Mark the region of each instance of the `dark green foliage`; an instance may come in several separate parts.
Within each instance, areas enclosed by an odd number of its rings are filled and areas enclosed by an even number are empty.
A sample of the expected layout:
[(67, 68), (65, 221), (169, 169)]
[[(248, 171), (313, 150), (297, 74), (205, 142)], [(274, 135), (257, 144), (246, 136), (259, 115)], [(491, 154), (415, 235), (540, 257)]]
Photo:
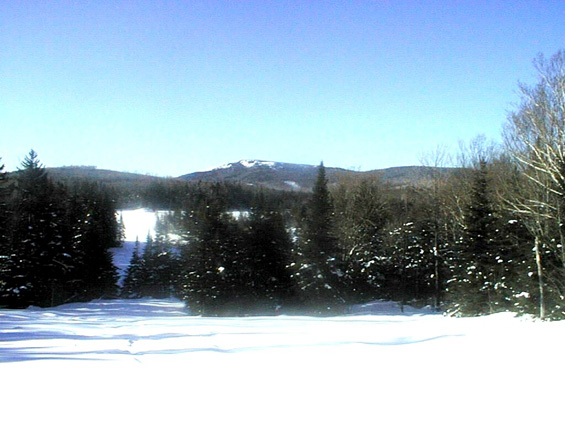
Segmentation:
[(291, 244), (282, 215), (272, 205), (268, 205), (261, 193), (256, 202), (248, 221), (247, 247), (251, 270), (250, 283), (253, 287), (256, 298), (262, 298), (266, 307), (271, 310), (278, 308), (284, 309), (295, 307), (298, 293), (291, 279), (291, 274), (289, 269), (291, 248)]
[(319, 167), (318, 176), (314, 185), (312, 198), (309, 207), (306, 232), (307, 240), (307, 250), (309, 257), (321, 266), (326, 266), (328, 257), (332, 258), (338, 255), (338, 250), (337, 241), (334, 231), (334, 211), (332, 202), (328, 187), (328, 182), (326, 177), (325, 168), (322, 162)]
[(8, 204), (10, 193), (10, 183), (6, 174), (4, 171), (4, 167), (3, 163), (0, 167), (0, 291), (2, 287), (6, 287), (6, 281), (7, 275), (12, 265), (11, 259), (9, 232), (10, 217), (9, 213)]
[[(150, 184), (142, 184), (126, 194), (116, 190), (107, 190), (101, 182), (67, 180), (64, 186), (53, 182), (33, 151), (22, 164), (22, 169), (8, 177), (0, 170), (0, 306), (23, 307), (30, 305), (47, 306), (116, 295), (116, 274), (108, 248), (119, 245), (124, 233), (115, 211), (117, 203), (151, 206), (175, 210), (157, 222), (157, 236), (148, 238), (144, 248), (137, 242), (120, 294), (125, 298), (177, 296), (183, 298), (193, 313), (205, 315), (243, 315), (285, 313), (336, 314), (345, 312), (349, 305), (378, 298), (398, 301), (402, 304), (427, 305), (461, 315), (476, 315), (506, 310), (538, 314), (541, 302), (537, 278), (538, 269), (544, 271), (547, 317), (562, 317), (565, 292), (563, 281), (565, 257), (562, 223), (546, 220), (547, 227), (539, 238), (543, 261), (542, 268), (536, 268), (533, 253), (534, 241), (529, 224), (517, 211), (510, 212), (499, 198), (503, 189), (500, 163), (482, 161), (476, 169), (458, 173), (449, 184), (438, 180), (433, 187), (392, 187), (377, 180), (346, 180), (330, 188), (322, 163), (312, 193), (277, 192), (227, 183), (189, 183), (170, 180), (152, 180)], [(170, 232), (182, 236), (182, 242), (172, 243), (167, 236)], [(519, 183), (521, 175), (511, 175)]]
[(303, 228), (298, 231), (299, 242), (296, 247), (295, 266), (293, 277), (295, 283), (298, 287), (303, 306), (312, 312), (327, 314), (336, 314), (344, 311), (348, 302), (346, 286), (346, 279), (342, 278), (344, 274), (341, 262), (342, 255), (337, 239), (334, 218), (334, 210), (323, 163), (319, 166), (317, 179), (314, 185), (312, 197), (301, 221)]
[(193, 224), (187, 234), (189, 244), (184, 248), (183, 297), (194, 313), (203, 315), (238, 314), (241, 305), (248, 294), (246, 290), (238, 290), (238, 286), (246, 283), (240, 279), (245, 277), (246, 267), (240, 251), (244, 246), (236, 223), (218, 208), (213, 200), (209, 205), (202, 206), (199, 211), (192, 215)]
[(227, 212), (225, 204), (218, 191), (211, 191), (201, 202), (199, 209), (192, 213), (185, 222), (185, 235), (187, 242), (183, 249), (183, 297), (194, 313), (205, 315), (226, 315), (271, 314), (281, 309), (285, 310), (295, 305), (296, 295), (290, 279), (289, 266), (290, 243), (281, 214), (268, 204), (264, 197), (260, 194), (251, 212), (235, 215)]
[(140, 293), (142, 297), (165, 298), (178, 296), (179, 292), (179, 259), (178, 255), (166, 238), (162, 236), (158, 236), (155, 238), (148, 237), (147, 242), (141, 260), (141, 272), (139, 278), (141, 282), (141, 289)]
[(48, 306), (57, 302), (58, 286), (63, 283), (70, 266), (69, 251), (63, 242), (64, 232), (65, 198), (62, 189), (49, 181), (45, 171), (33, 150), (24, 160), (15, 180), (16, 188), (14, 198), (11, 203), (10, 242), (11, 265), (2, 292), (3, 302), (15, 306), (23, 306), (30, 304)]
[(385, 258), (389, 258), (383, 271), (384, 279), (380, 291), (388, 295), (392, 299), (397, 300), (404, 304), (412, 301), (425, 300), (429, 301), (434, 296), (434, 275), (435, 271), (434, 262), (434, 239), (427, 222), (408, 222), (397, 228), (392, 229), (387, 236)]
[(50, 180), (33, 149), (22, 163), (22, 167), (13, 178), (13, 186), (6, 207), (8, 213), (4, 229), (3, 258), (0, 280), (0, 306), (23, 307), (30, 305), (51, 306), (71, 301), (88, 300), (98, 297), (115, 295), (116, 274), (108, 248), (117, 244), (117, 226), (114, 207), (101, 190), (89, 188), (81, 191), (77, 188), (69, 189)]
[(474, 172), (470, 200), (466, 208), (464, 233), (458, 245), (458, 254), (455, 262), (454, 277), (449, 286), (449, 293), (450, 311), (467, 315), (480, 315), (506, 309), (504, 299), (508, 297), (503, 280), (506, 279), (504, 263), (504, 241), (502, 237), (502, 221), (494, 208), (489, 191), (489, 182), (487, 165), (485, 161), (480, 161), (479, 168)]
[(354, 183), (341, 184), (335, 191), (334, 195), (335, 213), (335, 221), (337, 229), (338, 239), (343, 257), (345, 273), (343, 277), (348, 295), (350, 301), (359, 303), (371, 300), (379, 296), (384, 277), (382, 259), (384, 248), (385, 225), (390, 218), (389, 203), (385, 196), (386, 188), (377, 180), (373, 179)]
[(121, 292), (121, 297), (129, 299), (142, 297), (141, 285), (145, 276), (140, 249), (140, 245), (139, 240), (136, 240), (131, 260), (126, 272)]

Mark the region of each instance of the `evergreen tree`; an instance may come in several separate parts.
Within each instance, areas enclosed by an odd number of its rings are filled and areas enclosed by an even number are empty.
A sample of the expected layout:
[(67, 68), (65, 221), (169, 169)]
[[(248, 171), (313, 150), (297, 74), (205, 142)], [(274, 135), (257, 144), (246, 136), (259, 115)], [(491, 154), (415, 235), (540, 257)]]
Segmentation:
[(469, 204), (466, 209), (465, 220), (465, 228), (459, 251), (459, 264), (456, 273), (457, 282), (451, 285), (449, 290), (451, 305), (450, 309), (466, 315), (477, 315), (494, 312), (499, 302), (499, 291), (502, 287), (496, 283), (500, 277), (499, 255), (500, 251), (499, 236), (499, 225), (492, 202), (489, 196), (489, 185), (487, 163), (481, 159), (478, 169), (474, 172)]
[(131, 260), (126, 272), (121, 292), (121, 296), (127, 299), (138, 298), (142, 297), (141, 292), (141, 288), (142, 260), (140, 250), (140, 244), (138, 239), (136, 239)]
[(343, 280), (347, 283), (346, 291), (351, 302), (362, 302), (374, 299), (381, 290), (383, 279), (383, 266), (382, 260), (384, 249), (384, 236), (386, 225), (389, 219), (389, 202), (386, 196), (386, 189), (378, 180), (362, 180), (361, 182), (349, 181), (342, 182), (333, 196), (336, 211), (338, 238), (343, 254), (346, 273)]
[(303, 303), (308, 307), (325, 314), (333, 314), (342, 311), (347, 301), (344, 286), (344, 282), (341, 278), (343, 273), (339, 265), (340, 252), (334, 230), (334, 212), (324, 165), (321, 163), (318, 169), (317, 179), (314, 185), (312, 198), (309, 205), (305, 222), (306, 227), (303, 233), (302, 248), (296, 261), (298, 268), (295, 272), (294, 277), (300, 287)]
[(266, 200), (262, 193), (258, 196), (249, 219), (249, 242), (246, 243), (251, 271), (250, 280), (256, 295), (256, 299), (263, 299), (260, 306), (265, 312), (279, 308), (285, 309), (296, 306), (297, 298), (297, 292), (292, 280), (289, 267), (291, 260), (290, 256), (291, 248), (291, 243), (285, 227), (283, 218), (273, 205), (268, 205)]
[(108, 248), (115, 243), (116, 235), (112, 228), (117, 227), (115, 220), (113, 205), (105, 202), (102, 190), (89, 188), (81, 191), (73, 187), (74, 193), (70, 194), (69, 189), (50, 180), (36, 153), (32, 150), (22, 163), (21, 167), (14, 177), (14, 189), (9, 204), (9, 217), (6, 227), (9, 258), (0, 289), (0, 303), (13, 307), (24, 307), (29, 305), (50, 306), (71, 301), (82, 301), (103, 296), (112, 296), (115, 291), (116, 274)]
[(211, 315), (217, 314), (219, 305), (224, 301), (225, 293), (229, 291), (224, 250), (228, 224), (222, 216), (223, 212), (219, 202), (215, 198), (201, 204), (197, 210), (190, 214), (185, 223), (185, 236), (187, 242), (183, 250), (182, 297), (194, 314)]
[(138, 267), (137, 276), (140, 286), (140, 294), (142, 297), (165, 298), (178, 295), (179, 287), (179, 261), (176, 252), (173, 251), (171, 244), (164, 236), (159, 235), (154, 238), (148, 235), (147, 242)]
[(119, 231), (115, 208), (106, 190), (90, 184), (79, 186), (76, 193), (78, 205), (78, 224), (75, 229), (76, 236), (80, 237), (80, 245), (76, 255), (80, 254), (82, 259), (76, 269), (76, 277), (81, 283), (81, 292), (77, 294), (76, 298), (82, 300), (90, 300), (98, 298), (111, 298), (117, 295), (117, 283), (118, 276), (116, 268), (113, 264), (113, 259), (109, 249), (120, 244)]
[(30, 304), (41, 306), (50, 306), (64, 301), (57, 296), (59, 286), (65, 283), (69, 268), (69, 252), (63, 242), (64, 211), (65, 197), (63, 190), (52, 183), (48, 178), (44, 168), (33, 149), (24, 160), (16, 178), (16, 197), (12, 206), (11, 239), (11, 253), (13, 265), (8, 287), (4, 287), (4, 295), (12, 306), (24, 306)]
[(326, 176), (326, 171), (322, 162), (318, 169), (318, 174), (313, 189), (313, 194), (309, 210), (307, 227), (308, 245), (308, 253), (311, 258), (321, 265), (326, 265), (328, 257), (336, 257), (338, 251), (336, 238), (334, 232), (333, 220), (334, 218), (332, 202), (328, 187), (328, 182)]

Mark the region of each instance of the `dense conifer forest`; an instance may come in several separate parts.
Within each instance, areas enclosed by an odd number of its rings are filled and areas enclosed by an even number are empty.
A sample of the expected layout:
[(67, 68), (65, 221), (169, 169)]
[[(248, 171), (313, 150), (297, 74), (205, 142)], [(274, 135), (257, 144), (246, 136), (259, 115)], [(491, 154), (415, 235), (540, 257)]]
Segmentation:
[[(44, 306), (103, 297), (180, 297), (194, 313), (205, 315), (235, 315), (297, 313), (331, 315), (346, 312), (351, 305), (375, 299), (393, 300), (458, 315), (472, 316), (504, 311), (534, 314), (545, 319), (565, 318), (565, 225), (565, 52), (561, 51), (549, 59), (539, 57), (534, 61), (540, 80), (533, 86), (520, 86), (521, 102), (508, 117), (500, 146), (480, 136), (462, 145), (456, 172), (445, 172), (447, 161), (441, 148), (427, 156), (425, 172), (417, 185), (392, 186), (376, 177), (342, 179), (330, 186), (322, 163), (312, 193), (259, 189), (226, 182), (192, 182), (164, 179), (119, 188), (74, 181), (54, 184), (32, 150), (17, 172), (0, 174), (0, 305), (12, 307)], [(157, 237), (148, 239), (144, 249), (137, 245), (121, 289), (116, 284), (117, 279), (108, 249), (120, 243), (120, 226), (116, 208), (135, 205), (171, 211), (158, 224)]]
[(0, 305), (9, 307), (42, 306), (51, 306), (73, 301), (84, 301), (117, 294), (116, 272), (108, 249), (120, 243), (120, 227), (116, 217), (114, 201), (102, 187), (83, 182), (69, 185), (55, 184), (51, 180), (33, 149), (23, 161), (19, 170), (9, 176), (3, 173), (0, 178), (0, 214), (1, 218), (0, 251)]

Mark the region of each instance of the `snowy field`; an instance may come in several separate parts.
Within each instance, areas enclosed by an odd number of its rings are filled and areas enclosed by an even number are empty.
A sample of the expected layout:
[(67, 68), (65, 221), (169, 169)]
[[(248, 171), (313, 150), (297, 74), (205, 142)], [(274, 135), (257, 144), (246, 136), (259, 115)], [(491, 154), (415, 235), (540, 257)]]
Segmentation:
[(50, 309), (0, 310), (0, 400), (2, 423), (52, 422), (57, 423), (154, 423), (177, 422), (202, 423), (413, 423), (480, 423), (563, 422), (565, 322), (545, 323), (516, 318), (506, 314), (477, 318), (455, 319), (411, 310), (402, 315), (392, 303), (374, 303), (356, 311), (361, 314), (330, 318), (293, 317), (207, 318), (190, 316), (180, 301), (143, 299), (70, 304)]

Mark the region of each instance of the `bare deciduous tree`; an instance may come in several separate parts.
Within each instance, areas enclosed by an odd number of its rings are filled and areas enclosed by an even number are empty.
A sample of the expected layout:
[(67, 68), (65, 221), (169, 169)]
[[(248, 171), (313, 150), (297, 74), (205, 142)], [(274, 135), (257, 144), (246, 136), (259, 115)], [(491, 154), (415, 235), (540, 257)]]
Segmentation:
[[(506, 202), (514, 210), (523, 216), (527, 227), (535, 238), (534, 250), (537, 268), (540, 303), (540, 317), (545, 319), (546, 313), (545, 296), (546, 284), (541, 247), (544, 242), (560, 256), (562, 265), (565, 265), (565, 102), (565, 51), (561, 50), (548, 60), (541, 53), (533, 62), (538, 75), (538, 82), (535, 86), (520, 85), (521, 102), (515, 112), (510, 113), (504, 132), (504, 140), (515, 161), (518, 173), (523, 176), (523, 180), (509, 189), (511, 196), (506, 196)], [(558, 235), (559, 243), (550, 243), (554, 233)], [(560, 289), (558, 281), (553, 283)]]

